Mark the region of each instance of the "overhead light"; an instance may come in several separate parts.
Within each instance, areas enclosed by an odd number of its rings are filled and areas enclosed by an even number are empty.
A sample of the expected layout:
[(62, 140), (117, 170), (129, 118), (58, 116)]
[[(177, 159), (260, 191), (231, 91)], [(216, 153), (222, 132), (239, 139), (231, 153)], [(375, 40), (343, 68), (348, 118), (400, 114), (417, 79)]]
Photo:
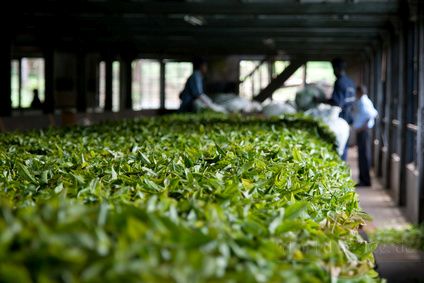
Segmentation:
[(199, 17), (187, 15), (184, 16), (184, 21), (185, 21), (190, 24), (194, 26), (201, 26), (205, 24), (205, 19), (203, 17)]
[(267, 39), (263, 39), (263, 44), (269, 47), (274, 47), (275, 45), (275, 43), (274, 39), (270, 38), (265, 38)]
[(350, 20), (350, 15), (346, 14), (345, 13), (342, 17), (343, 20), (346, 21)]

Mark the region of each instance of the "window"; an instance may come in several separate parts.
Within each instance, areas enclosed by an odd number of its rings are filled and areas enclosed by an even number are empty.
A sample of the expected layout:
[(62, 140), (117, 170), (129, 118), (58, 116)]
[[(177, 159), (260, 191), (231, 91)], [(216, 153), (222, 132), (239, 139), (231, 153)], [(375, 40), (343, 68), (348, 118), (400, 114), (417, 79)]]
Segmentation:
[(156, 60), (141, 59), (133, 62), (132, 66), (133, 68), (132, 94), (133, 108), (134, 110), (149, 109), (156, 109), (160, 108), (160, 62)]
[[(295, 99), (296, 93), (304, 84), (304, 66), (302, 66), (286, 81), (283, 87), (275, 91), (273, 95), (273, 100), (278, 101), (282, 101), (282, 102)], [(284, 71), (284, 69), (291, 63), (288, 61), (276, 61), (274, 65), (275, 71), (277, 75)]]
[(180, 101), (179, 96), (180, 93), (183, 89), (185, 85), (186, 81), (193, 71), (192, 63), (188, 62), (168, 62), (165, 66), (165, 79), (166, 77), (165, 84), (165, 94), (166, 92), (165, 107), (167, 109), (178, 109), (180, 105)]
[[(120, 65), (119, 61), (113, 61), (112, 64), (112, 111), (117, 112), (120, 110)], [(98, 104), (97, 102), (98, 107), (97, 111), (101, 111), (105, 108), (106, 94), (106, 64), (104, 60), (99, 63), (99, 83)]]
[(250, 99), (259, 94), (259, 92), (269, 84), (270, 79), (269, 75), (268, 64), (264, 63), (261, 64), (261, 61), (255, 60), (242, 60), (239, 65), (240, 73), (240, 79), (241, 83), (239, 88), (240, 96)]
[(11, 90), (12, 108), (30, 108), (33, 98), (33, 92), (36, 88), (38, 91), (39, 97), (42, 102), (44, 101), (45, 92), (44, 71), (44, 58), (23, 58), (19, 60), (12, 60), (11, 65), (12, 70), (11, 73)]
[[(278, 90), (273, 94), (273, 99), (277, 101), (281, 101), (294, 100), (297, 92), (306, 84), (318, 83), (325, 93), (331, 93), (333, 85), (335, 78), (332, 67), (330, 62), (324, 61), (310, 61), (300, 68), (286, 81), (284, 86)], [(277, 61), (274, 66), (276, 73), (279, 74), (291, 63), (288, 61)]]
[(105, 105), (105, 99), (106, 93), (105, 95), (106, 89), (106, 65), (104, 61), (101, 61), (99, 65), (99, 85), (98, 102), (97, 104), (100, 110), (104, 109)]
[[(304, 86), (305, 83), (319, 83), (326, 93), (330, 93), (335, 79), (332, 67), (330, 62), (318, 61), (312, 61), (301, 67), (285, 82), (284, 86), (273, 93), (273, 100), (280, 101), (294, 100), (297, 91)], [(261, 62), (257, 60), (242, 60), (240, 63), (240, 81), (243, 81), (240, 85), (240, 95), (250, 99), (268, 85), (270, 81), (268, 64), (262, 64), (258, 69), (258, 67)], [(280, 74), (291, 63), (288, 61), (276, 61), (273, 66), (276, 75)]]
[(33, 90), (38, 88), (39, 97), (42, 102), (44, 101), (44, 59), (40, 58), (22, 58), (21, 63), (21, 84), (22, 82), (21, 91), (21, 107), (25, 108), (30, 107), (33, 97)]
[(310, 61), (312, 62), (307, 62), (306, 69), (307, 67), (306, 74), (306, 82), (307, 84), (319, 82), (324, 82), (327, 84), (333, 84), (335, 80), (336, 79), (334, 75), (332, 66), (330, 62), (322, 61)]
[(19, 82), (20, 78), (19, 60), (13, 60), (11, 63), (11, 92), (12, 108), (19, 108), (20, 104), (20, 99)]

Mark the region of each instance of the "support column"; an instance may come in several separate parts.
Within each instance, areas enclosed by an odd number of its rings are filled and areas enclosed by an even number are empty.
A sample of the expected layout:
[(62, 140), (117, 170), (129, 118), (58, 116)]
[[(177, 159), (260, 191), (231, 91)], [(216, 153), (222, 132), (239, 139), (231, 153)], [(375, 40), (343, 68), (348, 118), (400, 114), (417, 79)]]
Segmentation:
[(21, 109), (22, 101), (22, 58), (19, 58), (18, 61), (18, 106), (20, 113), (21, 115), (22, 113), (22, 107)]
[(121, 100), (120, 98), (121, 104), (121, 109), (132, 110), (132, 60), (129, 58), (125, 58), (121, 60), (120, 69), (120, 78)]
[(269, 59), (267, 63), (268, 79), (268, 84), (272, 81), (274, 74), (274, 62), (271, 58), (270, 61)]
[(105, 61), (105, 107), (104, 111), (112, 111), (112, 107), (113, 91), (112, 89), (113, 85), (113, 75), (112, 64), (113, 62), (111, 57), (108, 57)]
[(365, 85), (370, 91), (370, 84), (371, 78), (370, 72), (371, 74), (371, 56), (372, 56), (370, 51), (368, 51), (366, 57), (362, 66), (362, 84)]
[(10, 40), (7, 35), (2, 40), (0, 44), (0, 87), (0, 116), (11, 116), (12, 112), (11, 91), (11, 45)]
[(165, 72), (166, 64), (163, 59), (160, 62), (160, 108), (161, 110), (165, 110), (165, 106), (166, 92), (165, 87), (166, 89), (166, 76)]
[(55, 109), (54, 85), (54, 53), (52, 49), (47, 49), (44, 56), (45, 62), (45, 93), (44, 110), (45, 114), (53, 114)]
[[(371, 100), (374, 104), (374, 106), (376, 102), (374, 89), (375, 81), (375, 71), (374, 73), (375, 66), (375, 62), (372, 55), (376, 53), (372, 51), (371, 52), (369, 59), (369, 79), (368, 94)], [(373, 158), (375, 150), (374, 142), (375, 138), (375, 130), (373, 129), (372, 128), (370, 137), (371, 147), (371, 158), (370, 162), (371, 168), (374, 168), (375, 162), (374, 158)]]
[(386, 58), (385, 91), (385, 114), (383, 118), (384, 127), (383, 148), (383, 153), (385, 153), (383, 156), (382, 172), (383, 174), (383, 184), (385, 189), (390, 189), (390, 185), (391, 155), (391, 123), (392, 89), (392, 56), (393, 50), (391, 42), (392, 42), (391, 38), (387, 41), (388, 43)]
[(419, 177), (419, 190), (420, 194), (419, 209), (419, 220), (421, 223), (424, 222), (424, 8), (424, 4), (420, 3), (419, 17), (418, 24), (418, 49), (418, 93), (419, 97), (418, 118), (417, 154), (417, 158)]
[(382, 49), (379, 45), (375, 54), (375, 84), (374, 88), (376, 100), (377, 109), (379, 113), (379, 116), (376, 122), (375, 133), (376, 138), (374, 142), (375, 150), (376, 150), (375, 155), (374, 169), (377, 177), (382, 177), (382, 156), (381, 152), (382, 144), (382, 103), (383, 99), (382, 84)]
[(399, 95), (399, 106), (398, 110), (399, 124), (398, 135), (397, 139), (400, 162), (400, 166), (399, 187), (400, 188), (399, 203), (402, 206), (406, 204), (406, 165), (407, 165), (405, 152), (406, 146), (406, 142), (407, 130), (406, 126), (407, 122), (406, 120), (407, 98), (407, 84), (405, 83), (407, 80), (407, 76), (405, 71), (406, 53), (405, 29), (403, 27), (399, 35), (399, 59), (399, 66), (398, 79), (399, 83), (398, 87)]
[(86, 57), (85, 53), (81, 52), (77, 55), (77, 98), (76, 105), (77, 111), (81, 113), (85, 113), (87, 109), (87, 88), (86, 67)]
[(307, 83), (307, 61), (303, 66), (303, 87), (305, 87)]

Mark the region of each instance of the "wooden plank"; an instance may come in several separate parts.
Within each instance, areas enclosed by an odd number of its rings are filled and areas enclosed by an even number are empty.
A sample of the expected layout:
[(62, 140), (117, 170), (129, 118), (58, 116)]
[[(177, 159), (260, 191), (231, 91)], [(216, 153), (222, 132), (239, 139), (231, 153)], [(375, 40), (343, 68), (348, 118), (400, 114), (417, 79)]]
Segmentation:
[(173, 39), (151, 40), (146, 39), (134, 41), (123, 41), (113, 40), (113, 38), (105, 38), (104, 41), (99, 41), (102, 40), (98, 38), (93, 42), (85, 42), (100, 45), (110, 43), (106, 46), (112, 46), (109, 44), (121, 44), (122, 46), (134, 44), (139, 50), (142, 49), (164, 50), (169, 49), (182, 49), (190, 51), (202, 49), (205, 50), (249, 50), (274, 50), (297, 51), (301, 50), (308, 51), (325, 50), (348, 51), (364, 51), (367, 43), (355, 44), (347, 42), (343, 42), (303, 43), (299, 41), (298, 43), (281, 43), (277, 41), (267, 43), (262, 40), (251, 40), (235, 39), (227, 40), (223, 39), (219, 40), (204, 40), (192, 38), (182, 39)]
[[(244, 27), (279, 27), (283, 26), (288, 27), (313, 27), (320, 26), (337, 27), (341, 26), (350, 27), (384, 27), (390, 21), (396, 22), (400, 19), (392, 15), (383, 14), (381, 15), (351, 15), (347, 17), (342, 15), (335, 15), (331, 16), (315, 14), (303, 15), (237, 15), (232, 15), (208, 15), (201, 17), (204, 19), (205, 25), (215, 27), (231, 27), (235, 28)], [(16, 14), (13, 21), (21, 25), (35, 24), (35, 25), (54, 21), (58, 23), (77, 23), (81, 26), (95, 26), (100, 24), (113, 25), (119, 25), (123, 24), (132, 25), (139, 25), (149, 27), (165, 26), (182, 27), (187, 27), (187, 22), (185, 19), (185, 14), (173, 15), (128, 14), (102, 14), (98, 13), (80, 14), (64, 14), (58, 17), (54, 14), (39, 13), (35, 11), (31, 12), (21, 13)]]
[(278, 89), (282, 86), (284, 85), (285, 81), (291, 77), (296, 71), (297, 69), (306, 63), (306, 60), (302, 59), (296, 59), (291, 62), (289, 66), (288, 66), (276, 77), (270, 82), (268, 86), (263, 89), (255, 98), (254, 96), (254, 100), (261, 102), (265, 101), (268, 98)]
[(113, 61), (111, 57), (109, 56), (108, 55), (105, 61), (105, 105), (104, 110), (107, 111), (112, 111), (113, 103)]
[[(185, 48), (192, 48), (195, 46), (201, 46), (215, 48), (230, 46), (234, 48), (240, 47), (244, 48), (249, 47), (260, 47), (258, 48), (270, 47), (299, 50), (300, 48), (305, 49), (327, 48), (332, 49), (364, 49), (368, 46), (374, 44), (377, 40), (377, 36), (365, 37), (356, 36), (344, 37), (338, 37), (334, 35), (328, 35), (320, 37), (316, 34), (311, 38), (300, 34), (284, 37), (263, 37), (259, 35), (255, 35), (251, 37), (242, 37), (225, 35), (210, 37), (202, 37), (187, 36), (181, 37), (177, 36), (161, 37), (153, 36), (151, 37), (134, 35), (128, 36), (123, 36), (119, 33), (111, 34), (106, 34), (99, 31), (95, 36), (89, 34), (69, 35), (64, 34), (60, 37), (48, 40), (55, 44), (72, 45), (79, 47), (89, 48), (90, 45), (119, 44), (126, 44), (138, 49), (140, 45), (145, 46), (153, 46), (156, 48), (181, 46)], [(17, 46), (27, 46), (30, 44), (37, 44), (38, 40), (35, 36), (29, 37), (18, 37), (15, 42)], [(270, 44), (266, 44), (266, 39), (271, 39)]]
[(18, 104), (19, 110), (21, 110), (22, 100), (22, 74), (22, 60), (20, 57), (18, 60), (18, 94), (19, 98), (18, 99)]
[(101, 26), (106, 32), (113, 33), (117, 31), (126, 32), (131, 32), (137, 35), (162, 37), (167, 36), (176, 36), (210, 37), (231, 36), (240, 38), (253, 36), (265, 38), (268, 37), (284, 37), (290, 35), (301, 35), (305, 32), (307, 35), (322, 36), (330, 36), (337, 33), (341, 36), (357, 36), (360, 38), (365, 36), (369, 37), (379, 35), (379, 33), (385, 30), (384, 28), (372, 27), (327, 27), (323, 26), (307, 27), (236, 27), (232, 28), (203, 26), (205, 27), (195, 27), (191, 26), (183, 27), (161, 26), (147, 27), (136, 25), (117, 25), (115, 26), (101, 25), (90, 27), (83, 27), (76, 29), (73, 26), (63, 29), (66, 35), (67, 30), (83, 32), (86, 30), (89, 32), (98, 31), (102, 31)]
[(54, 52), (52, 48), (48, 47), (47, 47), (44, 52), (45, 68), (44, 72), (45, 80), (45, 93), (44, 110), (46, 114), (53, 114), (55, 109), (55, 105), (54, 82)]
[(166, 103), (166, 64), (164, 60), (160, 60), (160, 109), (163, 110), (165, 109)]
[(375, 140), (378, 144), (378, 151), (375, 155), (376, 158), (374, 164), (375, 175), (378, 177), (382, 177), (382, 167), (381, 148), (383, 144), (382, 135), (382, 125), (381, 120), (383, 112), (383, 101), (382, 78), (382, 51), (381, 47), (378, 47), (376, 52), (374, 56), (375, 64), (375, 85), (374, 89), (375, 93), (377, 109), (380, 115), (376, 122), (375, 131)]
[[(282, 58), (294, 57), (303, 55), (312, 60), (330, 60), (335, 56), (349, 57), (354, 56), (360, 56), (363, 51), (362, 49), (365, 44), (350, 44), (350, 46), (321, 46), (321, 48), (316, 48), (313, 44), (304, 46), (300, 45), (289, 48), (285, 48), (285, 46), (266, 46), (262, 43), (257, 45), (253, 44), (247, 45), (234, 44), (234, 45), (228, 43), (211, 45), (205, 44), (173, 44), (166, 41), (159, 45), (151, 42), (137, 41), (114, 41), (112, 37), (111, 39), (103, 41), (90, 41), (89, 39), (78, 42), (58, 40), (51, 42), (59, 50), (72, 52), (77, 48), (83, 47), (88, 52), (100, 52), (104, 53), (110, 50), (115, 50), (126, 54), (130, 48), (132, 53), (138, 54), (142, 57), (150, 56), (154, 58), (166, 57), (177, 58), (183, 57), (189, 59), (196, 55), (211, 56), (215, 55), (219, 56), (224, 55), (258, 56), (270, 55)], [(15, 48), (22, 55), (26, 55), (25, 47), (32, 42), (17, 42)], [(35, 40), (32, 44), (37, 44)]]
[(219, 2), (215, 3), (211, 2), (192, 2), (156, 1), (130, 2), (118, 1), (78, 1), (38, 1), (16, 0), (11, 3), (12, 7), (7, 7), (15, 11), (19, 8), (24, 12), (29, 12), (36, 11), (40, 13), (52, 13), (56, 12), (67, 13), (98, 13), (113, 14), (117, 13), (130, 14), (147, 14), (151, 15), (176, 14), (207, 15), (211, 15), (215, 14), (222, 15), (315, 15), (313, 14), (328, 15), (340, 14), (343, 15), (372, 15), (393, 14), (397, 12), (400, 4), (396, 1), (388, 2), (334, 3), (263, 3)]
[[(244, 44), (255, 44), (259, 43), (263, 44), (264, 39), (272, 39), (276, 44), (285, 45), (300, 45), (304, 46), (320, 44), (327, 44), (334, 45), (335, 43), (339, 43), (343, 45), (362, 44), (368, 43), (380, 35), (379, 34), (363, 35), (358, 35), (341, 32), (328, 34), (324, 34), (317, 32), (311, 32), (307, 30), (288, 34), (284, 32), (278, 34), (272, 35), (265, 33), (232, 34), (223, 31), (218, 35), (193, 34), (181, 35), (173, 34), (160, 36), (156, 34), (150, 36), (134, 34), (132, 36), (133, 41), (143, 41), (150, 44), (160, 43), (165, 41), (171, 43), (185, 42), (196, 43), (200, 42), (206, 44), (214, 44), (226, 42), (231, 43), (241, 42)], [(98, 38), (102, 38), (102, 33), (97, 34)], [(107, 38), (111, 38), (109, 34)]]
[(7, 34), (0, 44), (0, 116), (10, 116), (12, 112), (11, 91), (11, 45)]
[[(385, 106), (384, 104), (385, 111), (383, 119), (389, 121), (390, 121), (391, 117), (391, 110), (392, 102), (391, 104), (392, 96), (392, 70), (393, 62), (392, 58), (393, 50), (391, 43), (391, 38), (386, 42), (388, 43), (386, 57), (385, 89)], [(391, 143), (392, 145), (391, 136), (391, 127), (389, 122), (384, 125), (383, 144), (387, 151), (385, 156), (387, 160), (383, 160), (383, 166), (382, 170), (383, 176), (383, 184), (385, 189), (390, 189), (390, 171)]]
[(418, 26), (418, 37), (419, 45), (418, 56), (418, 94), (419, 98), (418, 115), (418, 122), (417, 145), (417, 161), (419, 176), (419, 190), (420, 194), (419, 211), (419, 221), (424, 223), (424, 4), (420, 3), (419, 17)]
[[(375, 84), (376, 79), (375, 76), (375, 62), (374, 58), (375, 54), (374, 50), (370, 50), (369, 64), (370, 68), (369, 73), (369, 89), (368, 94), (371, 100), (374, 104), (375, 106), (377, 99), (376, 101)], [(376, 137), (376, 133), (375, 128), (377, 127), (374, 127), (371, 131), (371, 140), (370, 138), (371, 146), (371, 157), (370, 164), (371, 168), (375, 168), (375, 158), (374, 160), (375, 152), (375, 146), (374, 141)]]
[(399, 67), (398, 78), (397, 78), (399, 82), (398, 87), (399, 97), (398, 112), (399, 126), (397, 139), (398, 149), (400, 161), (400, 175), (399, 179), (400, 193), (399, 199), (400, 205), (406, 205), (407, 190), (406, 185), (406, 165), (407, 167), (406, 158), (406, 137), (407, 133), (406, 124), (406, 115), (407, 101), (406, 97), (407, 91), (407, 76), (405, 70), (405, 65), (407, 56), (405, 47), (406, 47), (405, 33), (406, 29), (402, 27), (398, 36), (399, 44)]
[(121, 106), (122, 110), (124, 108), (128, 110), (132, 110), (132, 60), (128, 57), (121, 60), (120, 69), (120, 76), (121, 98), (121, 102), (122, 100)]
[(390, 96), (390, 114), (389, 118), (391, 122), (387, 126), (389, 133), (389, 144), (388, 151), (390, 159), (390, 167), (388, 175), (391, 192), (394, 201), (399, 205), (401, 205), (401, 195), (403, 191), (400, 187), (400, 173), (401, 169), (400, 164), (400, 155), (398, 147), (399, 143), (398, 139), (399, 135), (398, 124), (396, 124), (399, 118), (398, 114), (399, 114), (398, 110), (400, 103), (399, 96), (400, 98), (399, 87), (399, 72), (400, 68), (399, 63), (399, 58), (402, 56), (399, 52), (399, 42), (398, 38), (399, 30), (396, 28), (390, 42), (391, 48), (391, 73), (389, 78), (391, 91)]
[(410, 126), (412, 125), (416, 126), (416, 122), (414, 119), (414, 113), (413, 104), (415, 84), (415, 78), (416, 76), (414, 71), (415, 69), (415, 28), (413, 23), (409, 23), (407, 27), (406, 40), (406, 61), (405, 66), (406, 72), (406, 78), (405, 87), (406, 91), (405, 96), (406, 110), (404, 114), (405, 116), (406, 127), (407, 129), (405, 151), (405, 161), (407, 164), (413, 162), (417, 152), (414, 152), (414, 147), (416, 131)]
[(85, 113), (87, 109), (87, 88), (86, 67), (86, 60), (85, 62), (86, 57), (84, 53), (80, 51), (77, 55), (77, 96), (76, 105), (77, 111), (81, 113)]
[(373, 27), (342, 27), (344, 26), (332, 27), (319, 26), (311, 27), (231, 27), (194, 27), (190, 26), (182, 27), (165, 26), (157, 25), (153, 27), (149, 26), (131, 25), (109, 25), (106, 23), (100, 23), (94, 26), (82, 26), (56, 23), (60, 33), (52, 34), (50, 28), (52, 22), (45, 22), (47, 23), (35, 25), (34, 22), (27, 26), (22, 26), (15, 32), (18, 36), (55, 37), (62, 38), (77, 37), (90, 37), (92, 40), (98, 37), (107, 37), (130, 38), (134, 37), (151, 39), (192, 37), (195, 38), (222, 40), (235, 39), (248, 39), (253, 38), (257, 39), (272, 38), (282, 40), (287, 40), (287, 38), (297, 38), (301, 37), (304, 39), (312, 38), (311, 40), (319, 38), (334, 39), (340, 37), (351, 41), (355, 39), (367, 39), (374, 38), (385, 32), (385, 28)]

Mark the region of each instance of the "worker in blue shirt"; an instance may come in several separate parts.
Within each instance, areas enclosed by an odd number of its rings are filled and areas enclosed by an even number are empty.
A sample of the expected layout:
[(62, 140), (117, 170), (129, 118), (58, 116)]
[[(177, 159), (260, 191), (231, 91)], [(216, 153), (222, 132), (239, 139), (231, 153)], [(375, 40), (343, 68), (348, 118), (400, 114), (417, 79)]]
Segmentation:
[(347, 121), (350, 125), (352, 122), (352, 114), (351, 116), (352, 109), (352, 105), (355, 100), (355, 85), (353, 81), (347, 76), (346, 71), (346, 63), (340, 58), (336, 58), (332, 60), (332, 65), (334, 73), (336, 79), (332, 96), (329, 102), (334, 105), (339, 106), (342, 110), (340, 117)]
[[(331, 61), (332, 65), (334, 74), (336, 76), (336, 80), (334, 86), (332, 97), (330, 99), (322, 100), (316, 100), (316, 102), (326, 103), (331, 105), (340, 107), (342, 110), (339, 116), (344, 119), (348, 124), (352, 124), (352, 106), (355, 99), (355, 85), (353, 81), (347, 76), (346, 71), (347, 66), (345, 61), (340, 58), (335, 58)], [(347, 143), (341, 158), (346, 161), (347, 157), (348, 143)]]
[(219, 112), (225, 112), (225, 109), (213, 103), (209, 97), (204, 93), (203, 83), (203, 79), (207, 72), (207, 64), (205, 60), (201, 58), (197, 58), (193, 60), (193, 73), (188, 79), (183, 90), (180, 94), (180, 98), (181, 102), (179, 111), (184, 113), (189, 112), (195, 112), (194, 102), (198, 99), (208, 108), (214, 111)]
[(358, 152), (359, 178), (359, 182), (357, 186), (371, 186), (370, 172), (371, 152), (370, 136), (369, 129), (374, 128), (375, 118), (379, 115), (373, 104), (367, 95), (367, 88), (364, 86), (358, 86), (356, 89), (356, 101), (354, 102), (352, 115), (353, 119), (353, 123), (352, 126), (356, 133)]

